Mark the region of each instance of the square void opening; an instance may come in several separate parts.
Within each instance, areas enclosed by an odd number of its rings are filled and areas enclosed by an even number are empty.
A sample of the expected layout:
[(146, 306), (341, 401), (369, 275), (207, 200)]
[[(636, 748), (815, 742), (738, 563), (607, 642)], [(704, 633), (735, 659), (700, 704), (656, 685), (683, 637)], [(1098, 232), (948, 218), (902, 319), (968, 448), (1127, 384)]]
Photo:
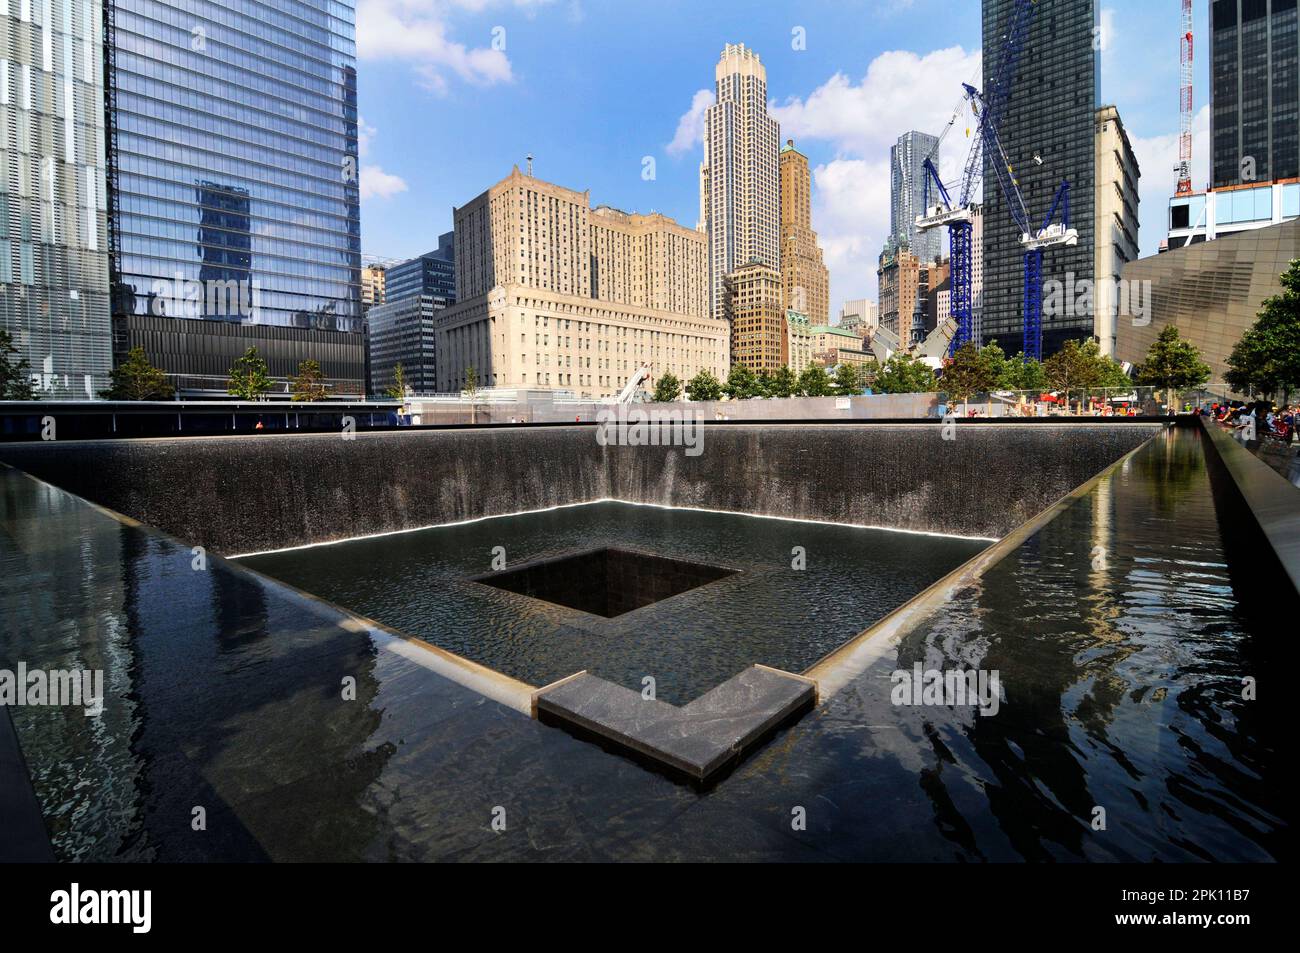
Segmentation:
[(609, 618), (649, 605), (734, 574), (736, 570), (611, 548), (604, 548), (533, 563), (479, 577), (475, 581), (522, 595)]

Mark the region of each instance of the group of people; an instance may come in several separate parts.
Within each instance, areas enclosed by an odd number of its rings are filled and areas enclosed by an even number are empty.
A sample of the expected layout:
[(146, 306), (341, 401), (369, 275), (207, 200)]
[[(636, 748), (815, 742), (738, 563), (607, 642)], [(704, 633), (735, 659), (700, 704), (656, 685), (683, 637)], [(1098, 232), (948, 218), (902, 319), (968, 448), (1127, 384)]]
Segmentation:
[(1291, 405), (1280, 408), (1267, 401), (1243, 402), (1236, 401), (1228, 403), (1216, 403), (1208, 407), (1201, 407), (1201, 413), (1239, 431), (1253, 427), (1259, 439), (1270, 438), (1277, 439), (1289, 444), (1293, 441), (1300, 418), (1300, 405)]

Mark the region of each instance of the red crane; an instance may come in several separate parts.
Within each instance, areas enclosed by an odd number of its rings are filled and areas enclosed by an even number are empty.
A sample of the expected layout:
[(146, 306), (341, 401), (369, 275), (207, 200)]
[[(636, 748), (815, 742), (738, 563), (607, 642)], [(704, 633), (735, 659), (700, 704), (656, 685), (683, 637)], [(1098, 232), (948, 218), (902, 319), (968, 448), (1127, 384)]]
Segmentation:
[(1180, 101), (1181, 123), (1179, 176), (1176, 195), (1189, 195), (1193, 192), (1191, 176), (1193, 103), (1193, 0), (1182, 0), (1183, 20), (1181, 42), (1181, 74)]

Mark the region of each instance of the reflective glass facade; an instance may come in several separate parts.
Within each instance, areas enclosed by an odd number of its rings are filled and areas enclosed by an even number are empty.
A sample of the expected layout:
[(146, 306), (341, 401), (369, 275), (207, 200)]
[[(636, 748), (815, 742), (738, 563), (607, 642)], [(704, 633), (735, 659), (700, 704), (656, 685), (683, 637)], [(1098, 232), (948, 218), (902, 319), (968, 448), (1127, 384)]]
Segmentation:
[(909, 131), (899, 138), (896, 145), (890, 148), (891, 182), (891, 239), (896, 245), (903, 244), (923, 262), (929, 262), (946, 255), (947, 230), (941, 228), (921, 231), (916, 228), (915, 220), (924, 210), (925, 183), (924, 160), (928, 157), (939, 166), (938, 137), (915, 131)]
[(345, 0), (106, 0), (110, 14), (112, 136), (116, 190), (113, 231), (119, 284), (115, 310), (134, 313), (352, 332), (361, 332), (359, 211), (354, 2)]
[(0, 291), (0, 327), (11, 334), (22, 358), (28, 360), (37, 396), (70, 399), (93, 397), (107, 385), (111, 361), (108, 260), (105, 213), (103, 57), (100, 6), (90, 0), (0, 0)]
[(1300, 177), (1300, 33), (1297, 28), (1297, 0), (1213, 0), (1211, 7), (1212, 53), (1211, 137), (1213, 146), (1213, 182), (1214, 188)]
[(430, 295), (443, 299), (445, 306), (455, 303), (454, 231), (439, 236), (439, 248), (419, 257), (388, 267), (385, 274), (385, 301), (396, 301), (415, 295)]

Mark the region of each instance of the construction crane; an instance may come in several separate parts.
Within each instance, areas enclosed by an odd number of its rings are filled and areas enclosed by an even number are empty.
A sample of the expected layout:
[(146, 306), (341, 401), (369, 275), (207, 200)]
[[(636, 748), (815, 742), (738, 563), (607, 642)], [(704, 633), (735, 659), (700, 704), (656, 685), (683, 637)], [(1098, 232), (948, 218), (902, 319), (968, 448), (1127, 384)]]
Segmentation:
[[(963, 173), (958, 201), (954, 203), (933, 161), (939, 144), (923, 162), (924, 178), (923, 213), (914, 220), (919, 231), (947, 225), (950, 233), (951, 311), (957, 328), (950, 345), (951, 354), (973, 339), (972, 263), (973, 203), (977, 183), (982, 182), (982, 170), (987, 137), (979, 133), (973, 138)], [(1036, 0), (1018, 0), (1009, 20), (998, 63), (992, 73), (983, 112), (975, 115), (981, 130), (988, 125), (996, 129), (1010, 94), (1020, 56), (1032, 21)], [(940, 139), (940, 145), (955, 122), (957, 116), (969, 106), (974, 112), (976, 105), (968, 93), (974, 88), (963, 84), (968, 92)], [(931, 206), (932, 186), (937, 202)]]
[(1177, 184), (1176, 196), (1189, 195), (1193, 192), (1191, 178), (1193, 102), (1193, 0), (1182, 0), (1182, 34), (1180, 42), (1181, 51), (1180, 114), (1181, 120), (1179, 176)]
[[(970, 84), (963, 84), (965, 99), (977, 120), (978, 135), (972, 147), (963, 178), (961, 204), (954, 209), (932, 161), (926, 165), (927, 185), (935, 183), (943, 200), (924, 221), (918, 219), (918, 227), (931, 227), (952, 218), (954, 313), (959, 293), (966, 312), (958, 314), (958, 330), (952, 345), (954, 350), (971, 340), (969, 247), (971, 229), (969, 207), (975, 180), (986, 153), (1024, 248), (1023, 339), (1022, 351), (1026, 362), (1042, 358), (1042, 275), (1044, 250), (1051, 247), (1078, 245), (1078, 231), (1070, 227), (1069, 182), (1064, 180), (1042, 225), (1035, 229), (1009, 157), (1001, 145), (999, 130), (1037, 0), (1018, 0), (1009, 20), (1001, 57), (985, 95)], [(959, 292), (957, 274), (960, 263), (962, 287)], [(1061, 223), (1055, 221), (1058, 210), (1063, 213)], [(959, 262), (959, 251), (965, 260)]]

